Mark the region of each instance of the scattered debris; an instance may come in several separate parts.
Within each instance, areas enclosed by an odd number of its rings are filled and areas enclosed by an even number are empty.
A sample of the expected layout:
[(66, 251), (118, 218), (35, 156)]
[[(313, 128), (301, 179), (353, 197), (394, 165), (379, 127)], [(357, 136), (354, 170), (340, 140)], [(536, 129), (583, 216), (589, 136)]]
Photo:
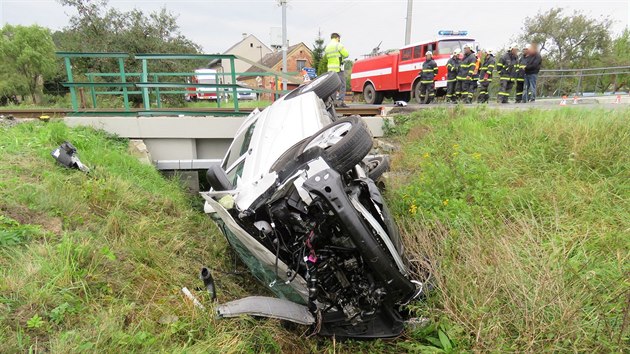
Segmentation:
[(405, 107), (409, 104), (407, 102), (403, 101), (397, 101), (393, 104), (395, 104), (395, 106), (400, 107)]
[(205, 267), (203, 267), (200, 272), (199, 278), (203, 281), (204, 285), (209, 293), (212, 301), (216, 301), (216, 290), (214, 282), (214, 280), (209, 269)]
[(205, 308), (197, 298), (192, 294), (188, 288), (184, 287), (183, 286), (182, 291), (186, 297), (192, 301), (195, 306), (201, 309), (205, 309)]
[(19, 124), (18, 123), (13, 115), (0, 115), (0, 126), (13, 126), (17, 124)]
[(59, 163), (64, 166), (68, 168), (75, 168), (80, 170), (86, 173), (89, 173), (89, 168), (82, 163), (79, 159), (76, 154), (77, 150), (70, 142), (66, 141), (57, 148), (51, 152), (51, 156)]

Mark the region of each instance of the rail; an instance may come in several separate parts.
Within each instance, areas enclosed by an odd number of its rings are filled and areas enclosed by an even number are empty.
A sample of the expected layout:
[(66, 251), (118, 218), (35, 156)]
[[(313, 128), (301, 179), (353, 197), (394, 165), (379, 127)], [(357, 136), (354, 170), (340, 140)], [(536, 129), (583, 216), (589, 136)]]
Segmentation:
[(537, 93), (540, 97), (549, 96), (554, 97), (565, 95), (577, 95), (582, 96), (608, 93), (613, 94), (622, 90), (626, 90), (630, 89), (630, 66), (615, 66), (611, 67), (586, 68), (566, 69), (546, 69), (540, 71)]
[[(214, 89), (216, 96), (217, 107), (221, 108), (221, 98), (226, 94), (231, 94), (234, 114), (240, 114), (238, 95), (243, 90), (259, 93), (271, 93), (276, 99), (286, 91), (275, 89), (270, 89), (259, 87), (247, 87), (236, 83), (237, 77), (248, 76), (273, 76), (276, 89), (279, 78), (295, 83), (301, 83), (296, 78), (289, 75), (298, 73), (281, 73), (238, 56), (226, 54), (135, 54), (132, 59), (141, 61), (142, 73), (129, 73), (125, 71), (125, 60), (132, 57), (127, 53), (94, 53), (58, 52), (57, 56), (63, 59), (66, 69), (67, 81), (61, 84), (69, 89), (71, 98), (72, 111), (80, 112), (77, 91), (79, 91), (83, 103), (82, 88), (89, 88), (93, 108), (97, 108), (97, 95), (122, 95), (124, 112), (132, 112), (129, 95), (141, 95), (144, 112), (148, 114), (155, 110), (151, 105), (150, 93), (155, 93), (157, 109), (156, 114), (163, 113), (161, 96), (165, 94), (183, 94), (200, 91), (198, 89)], [(149, 72), (149, 62), (156, 60), (218, 60), (229, 60), (229, 72), (204, 73), (184, 72), (165, 73), (161, 72)], [(82, 73), (88, 81), (76, 81), (77, 74), (73, 72), (72, 60), (79, 58), (117, 59), (119, 71), (110, 73)], [(160, 81), (162, 77), (176, 77), (189, 78), (196, 75), (214, 75), (216, 83), (200, 83)], [(235, 72), (235, 60), (243, 60), (259, 68), (268, 69), (268, 72), (261, 72), (239, 73)], [(108, 77), (119, 81), (97, 82), (98, 78)], [(221, 83), (220, 77), (230, 77), (230, 83)], [(181, 113), (187, 113), (186, 109)]]
[[(158, 110), (146, 111), (142, 109), (132, 108), (130, 110), (120, 109), (82, 109), (75, 111), (71, 109), (57, 108), (41, 108), (19, 109), (0, 109), (0, 116), (12, 116), (19, 119), (30, 118), (38, 118), (44, 116), (51, 118), (62, 118), (68, 116), (78, 115), (83, 116), (106, 117), (133, 116), (141, 116), (152, 115), (177, 116), (183, 113), (193, 116), (235, 116), (248, 114), (254, 110), (254, 108), (241, 108), (239, 114), (235, 114), (233, 110), (225, 108), (192, 108), (184, 110), (177, 108), (165, 108)], [(380, 106), (373, 106), (362, 105), (358, 106), (351, 106), (347, 108), (337, 108), (336, 112), (343, 116), (359, 115), (362, 116), (377, 116), (382, 113)]]

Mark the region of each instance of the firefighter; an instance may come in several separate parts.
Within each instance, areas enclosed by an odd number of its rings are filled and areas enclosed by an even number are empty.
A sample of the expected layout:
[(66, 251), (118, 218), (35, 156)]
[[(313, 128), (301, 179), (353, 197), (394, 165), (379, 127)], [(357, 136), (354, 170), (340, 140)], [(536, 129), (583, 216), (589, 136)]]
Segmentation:
[(516, 65), (515, 72), (516, 70), (516, 86), (515, 103), (522, 103), (523, 93), (524, 89), (525, 73), (525, 69), (530, 59), (528, 51), (528, 46), (524, 47)]
[(508, 103), (508, 99), (516, 77), (516, 68), (518, 61), (517, 55), (518, 51), (518, 47), (517, 44), (512, 44), (509, 51), (504, 54), (500, 59), (497, 65), (497, 69), (500, 77), (500, 90), (498, 94), (498, 103)]
[(457, 75), (457, 79), (456, 94), (459, 93), (460, 97), (464, 103), (472, 103), (472, 99), (473, 93), (471, 90), (471, 85), (472, 77), (476, 60), (476, 57), (469, 44), (464, 45), (464, 55), (460, 63)]
[(438, 72), (438, 67), (435, 61), (433, 60), (431, 51), (427, 51), (425, 55), (425, 62), (423, 63), (421, 71), (419, 72), (420, 78), (420, 82), (419, 93), (416, 98), (418, 103), (423, 103), (428, 104), (432, 102), (435, 97), (434, 82)]
[[(471, 79), (470, 92), (473, 93), (477, 91), (479, 78), (479, 71), (481, 64), (482, 57), (480, 56), (482, 55), (481, 51), (478, 51), (475, 55), (475, 62), (473, 66), (473, 74)], [(471, 93), (471, 101), (473, 97)]]
[(457, 78), (457, 74), (459, 67), (459, 56), (462, 51), (458, 48), (453, 51), (453, 52), (446, 65), (447, 71), (447, 86), (446, 101), (452, 103), (456, 103), (457, 99), (455, 95), (455, 89)]
[(481, 57), (482, 59), (482, 63), (479, 70), (479, 94), (477, 100), (478, 103), (487, 103), (489, 99), (488, 88), (492, 81), (492, 77), (496, 62), (494, 56), (494, 51), (491, 49), (485, 49)]
[(330, 42), (327, 45), (325, 49), (325, 53), (327, 61), (327, 70), (330, 72), (337, 72), (341, 82), (337, 99), (338, 103), (337, 104), (338, 107), (348, 107), (344, 102), (346, 90), (346, 80), (343, 66), (343, 62), (349, 55), (348, 51), (340, 41), (340, 35), (337, 33), (332, 33)]

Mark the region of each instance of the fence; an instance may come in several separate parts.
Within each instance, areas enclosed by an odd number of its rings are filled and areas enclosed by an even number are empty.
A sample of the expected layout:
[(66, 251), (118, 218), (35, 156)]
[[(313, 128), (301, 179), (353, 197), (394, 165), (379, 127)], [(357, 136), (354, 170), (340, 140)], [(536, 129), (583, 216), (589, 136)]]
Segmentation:
[(630, 89), (630, 66), (617, 66), (615, 67), (585, 68), (575, 69), (551, 69), (541, 70), (538, 79), (537, 91), (540, 97), (558, 97), (564, 95), (580, 95), (578, 96), (612, 93)]
[[(275, 83), (280, 77), (295, 83), (296, 79), (290, 76), (298, 73), (281, 73), (262, 66), (261, 68), (271, 70), (266, 72), (259, 72), (239, 73), (235, 72), (235, 60), (243, 60), (255, 66), (260, 65), (234, 55), (216, 54), (136, 54), (132, 59), (141, 61), (142, 73), (130, 73), (125, 71), (125, 60), (130, 59), (130, 55), (126, 53), (92, 53), (58, 52), (57, 56), (64, 59), (67, 77), (67, 81), (62, 84), (70, 90), (72, 108), (75, 113), (79, 113), (79, 98), (83, 95), (77, 95), (77, 91), (87, 87), (89, 91), (93, 107), (98, 108), (97, 95), (121, 95), (123, 99), (123, 110), (127, 113), (137, 113), (143, 115), (163, 114), (161, 95), (183, 95), (201, 89), (213, 89), (216, 94), (217, 108), (221, 108), (221, 97), (225, 94), (231, 94), (233, 101), (233, 111), (217, 111), (218, 114), (240, 114), (238, 95), (239, 90), (247, 89), (257, 93), (270, 93), (277, 98), (286, 91), (274, 90), (258, 87), (245, 87), (237, 84), (237, 77), (250, 76), (264, 76), (273, 77)], [(149, 72), (149, 61), (179, 60), (228, 60), (230, 68), (229, 73), (219, 72), (208, 74), (203, 74), (192, 72)], [(101, 73), (84, 73), (78, 74), (86, 77), (88, 81), (76, 81), (71, 60), (79, 58), (104, 59), (117, 60), (119, 72)], [(163, 78), (187, 78), (201, 75), (215, 75), (215, 83), (203, 83), (164, 81)], [(141, 95), (144, 111), (131, 111), (129, 95)], [(230, 76), (231, 84), (220, 83), (219, 76)], [(176, 112), (198, 114), (201, 112), (182, 109)], [(151, 98), (152, 94), (155, 98), (157, 111), (151, 105)]]

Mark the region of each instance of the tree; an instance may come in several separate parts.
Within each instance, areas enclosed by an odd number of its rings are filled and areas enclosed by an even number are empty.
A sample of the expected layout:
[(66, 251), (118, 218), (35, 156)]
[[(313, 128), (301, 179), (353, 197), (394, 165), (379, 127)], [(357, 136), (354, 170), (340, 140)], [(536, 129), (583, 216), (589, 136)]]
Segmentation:
[[(55, 33), (53, 37), (60, 50), (66, 51), (89, 52), (122, 52), (134, 54), (141, 53), (168, 53), (193, 54), (201, 52), (199, 46), (181, 34), (177, 21), (177, 17), (163, 8), (159, 11), (148, 13), (135, 9), (126, 12), (113, 8), (108, 8), (108, 0), (58, 0), (62, 5), (74, 8), (78, 13), (70, 18), (69, 25), (61, 31)], [(112, 59), (82, 58), (73, 60), (73, 67), (76, 73), (99, 72), (118, 72), (118, 63)], [(150, 61), (149, 71), (172, 72), (188, 72), (194, 69), (208, 64), (191, 61), (175, 60)], [(141, 62), (130, 57), (125, 63), (126, 72), (141, 72)], [(103, 78), (103, 80), (118, 81), (119, 78)], [(138, 77), (131, 77), (127, 80), (138, 80)], [(140, 97), (132, 97), (135, 101), (139, 101)], [(172, 78), (171, 80), (182, 80), (182, 78)]]
[(520, 40), (525, 43), (533, 42), (538, 43), (545, 59), (545, 63), (554, 68), (575, 68), (588, 66), (596, 61), (610, 49), (611, 43), (610, 29), (612, 22), (609, 18), (592, 19), (577, 11), (569, 16), (563, 14), (563, 10), (559, 8), (554, 8), (544, 12), (540, 12), (532, 18), (526, 18)]
[(313, 61), (313, 67), (318, 70), (317, 71), (317, 75), (322, 74), (319, 70), (320, 63), (324, 56), (325, 48), (324, 44), (324, 40), (321, 35), (321, 31), (319, 31), (318, 34), (317, 38), (315, 40), (313, 47), (312, 55)]
[(0, 30), (0, 95), (4, 96), (23, 95), (29, 95), (35, 105), (41, 102), (41, 90), (44, 79), (54, 74), (56, 68), (55, 47), (49, 30), (36, 25), (30, 26), (17, 26), (7, 25)]

